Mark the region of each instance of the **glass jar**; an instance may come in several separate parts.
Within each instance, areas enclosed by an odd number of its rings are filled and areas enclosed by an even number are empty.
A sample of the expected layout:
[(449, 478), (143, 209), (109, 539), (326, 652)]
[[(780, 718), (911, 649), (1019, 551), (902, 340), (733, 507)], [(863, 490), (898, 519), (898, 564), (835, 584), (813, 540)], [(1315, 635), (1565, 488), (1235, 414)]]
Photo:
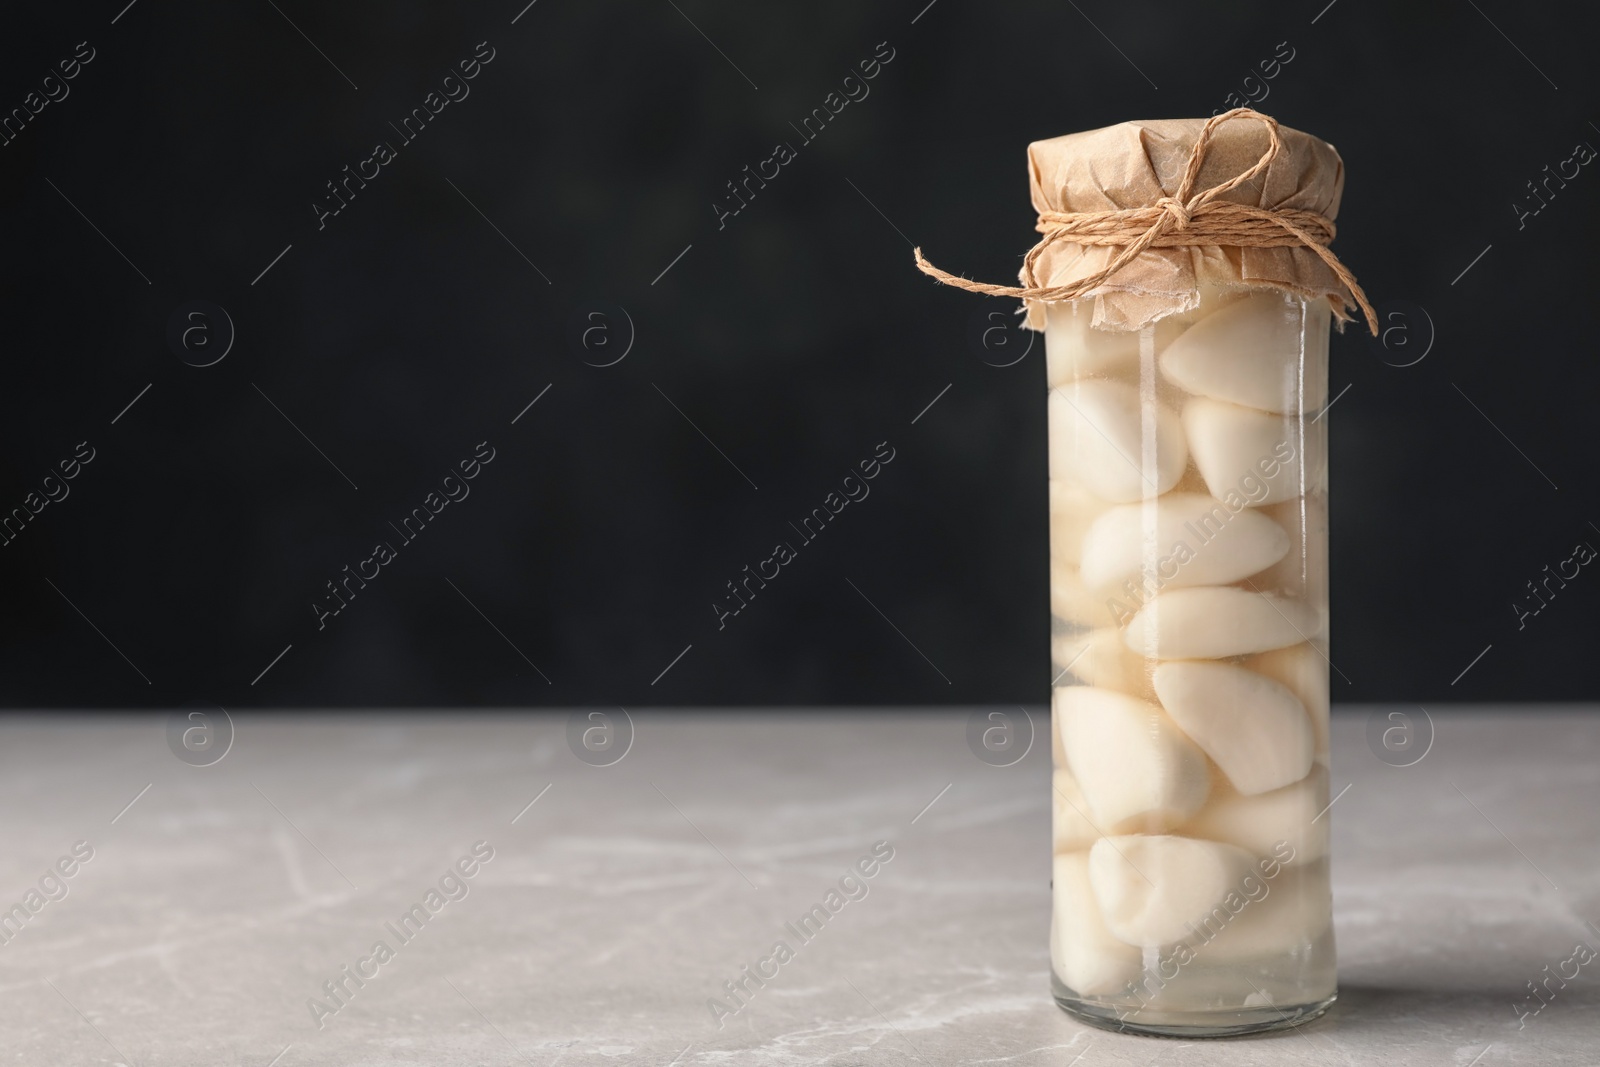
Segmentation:
[(1053, 669), (1053, 918), (1050, 938), (1053, 994), (1063, 1009), (1098, 1026), (1169, 1036), (1231, 1035), (1293, 1026), (1325, 1011), (1337, 994), (1329, 869), (1327, 478), (1326, 423), (1329, 304), (1269, 287), (1201, 287), (1198, 307), (1130, 332), (1091, 328), (1093, 298), (1046, 307)]

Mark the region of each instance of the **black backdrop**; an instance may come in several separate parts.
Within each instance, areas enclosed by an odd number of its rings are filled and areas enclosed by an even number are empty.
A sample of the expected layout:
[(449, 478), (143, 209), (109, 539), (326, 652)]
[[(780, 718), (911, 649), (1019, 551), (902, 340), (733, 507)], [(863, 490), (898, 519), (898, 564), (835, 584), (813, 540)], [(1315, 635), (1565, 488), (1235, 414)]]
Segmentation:
[[(0, 508), (57, 495), (0, 550), (0, 692), (8, 706), (584, 704), (1038, 702), (1048, 686), (1043, 346), (975, 344), (995, 303), (940, 288), (912, 270), (910, 242), (971, 277), (1008, 281), (1033, 238), (1023, 156), (1028, 141), (1132, 118), (1205, 115), (1245, 99), (1340, 148), (1349, 175), (1336, 247), (1395, 326), (1387, 351), (1348, 331), (1333, 347), (1332, 503), (1336, 700), (1593, 699), (1600, 577), (1582, 569), (1536, 616), (1525, 585), (1600, 538), (1595, 493), (1597, 171), (1574, 146), (1597, 146), (1593, 15), (1545, 3), (974, 3), (969, 0), (741, 5), (698, 0), (312, 4), (299, 0), (98, 0), (5, 14), (0, 109), (23, 108), (0, 146), (6, 362)], [(895, 457), (813, 544), (789, 528), (884, 442)], [(782, 539), (799, 547), (778, 578), (721, 628), (713, 603)], [(783, 142), (796, 152), (736, 215), (727, 189)], [(390, 526), (446, 488), (458, 495), (409, 543)], [(379, 572), (338, 614), (325, 585), (350, 566)], [(794, 127), (846, 89), (857, 96), (811, 141)], [(481, 445), (493, 458), (468, 483), (443, 480)], [(340, 212), (327, 183), (364, 172)], [(876, 78), (844, 82), (876, 55)], [(397, 557), (363, 565), (384, 540)]]

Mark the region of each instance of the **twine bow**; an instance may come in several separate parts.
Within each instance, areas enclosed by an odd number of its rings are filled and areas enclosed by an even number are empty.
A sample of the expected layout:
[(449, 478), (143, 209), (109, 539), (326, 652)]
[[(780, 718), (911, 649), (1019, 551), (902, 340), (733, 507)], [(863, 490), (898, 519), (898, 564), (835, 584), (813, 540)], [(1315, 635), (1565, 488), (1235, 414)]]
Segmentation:
[[(1306, 247), (1318, 255), (1352, 294), (1374, 336), (1378, 333), (1377, 316), (1355, 278), (1328, 247), (1337, 232), (1332, 221), (1320, 213), (1292, 208), (1260, 208), (1218, 199), (1224, 194), (1265, 172), (1283, 148), (1275, 119), (1249, 108), (1237, 108), (1211, 118), (1201, 129), (1175, 195), (1160, 197), (1153, 206), (1101, 212), (1040, 212), (1035, 229), (1043, 235), (1023, 259), (1022, 286), (1002, 286), (965, 279), (932, 266), (917, 247), (914, 251), (917, 268), (941, 283), (987, 295), (1046, 301), (1078, 299), (1102, 284), (1148, 249), (1207, 245), (1245, 247)], [(1253, 118), (1267, 127), (1269, 147), (1251, 168), (1198, 194), (1192, 191), (1217, 126), (1234, 118)], [(1064, 285), (1040, 286), (1035, 269), (1041, 254), (1057, 243), (1122, 247), (1120, 251), (1103, 270)]]

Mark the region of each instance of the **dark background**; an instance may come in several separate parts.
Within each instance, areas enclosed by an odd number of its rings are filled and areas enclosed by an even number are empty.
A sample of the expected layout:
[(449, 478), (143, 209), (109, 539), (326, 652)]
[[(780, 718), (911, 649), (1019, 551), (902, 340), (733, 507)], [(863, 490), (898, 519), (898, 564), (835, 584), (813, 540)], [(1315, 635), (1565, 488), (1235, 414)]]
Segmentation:
[[(1545, 3), (971, 3), (578, 2), (433, 3), (99, 1), (8, 13), (0, 46), (0, 108), (9, 112), (85, 39), (97, 55), (0, 155), (5, 361), (0, 511), (16, 507), (83, 440), (96, 458), (0, 555), (0, 694), (8, 707), (221, 705), (698, 704), (1038, 702), (1049, 684), (1043, 344), (1017, 363), (972, 342), (985, 314), (1012, 306), (940, 288), (912, 269), (910, 241), (948, 269), (1007, 283), (1033, 239), (1024, 165), (1028, 141), (1133, 118), (1210, 115), (1286, 42), (1295, 56), (1269, 83), (1260, 108), (1339, 147), (1348, 173), (1336, 249), (1400, 329), (1384, 351), (1350, 329), (1333, 347), (1332, 501), (1335, 699), (1424, 701), (1594, 699), (1600, 575), (1585, 570), (1519, 632), (1511, 602), (1582, 540), (1598, 546), (1594, 239), (1600, 163), (1588, 165), (1520, 228), (1514, 203), (1582, 141), (1597, 147), (1593, 13)], [(721, 632), (711, 603), (884, 440), (897, 454), (870, 489)], [(348, 607), (319, 631), (311, 603), (485, 439), (497, 457)], [(203, 369), (184, 364), (166, 338), (173, 312), (193, 299), (224, 307), (237, 333), (226, 359)], [(411, 145), (390, 129), (483, 40), (496, 57)], [(895, 57), (812, 144), (800, 144), (796, 124), (885, 40)], [(398, 157), (321, 231), (311, 204), (383, 139)], [(712, 203), (783, 140), (799, 155), (720, 231)], [(573, 322), (605, 324), (585, 351)]]

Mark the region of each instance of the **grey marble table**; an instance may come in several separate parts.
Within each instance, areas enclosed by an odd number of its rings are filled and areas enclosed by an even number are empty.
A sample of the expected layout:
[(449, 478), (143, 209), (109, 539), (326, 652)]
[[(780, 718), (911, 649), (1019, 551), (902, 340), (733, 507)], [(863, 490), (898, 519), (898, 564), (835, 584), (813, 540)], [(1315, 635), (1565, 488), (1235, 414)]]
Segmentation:
[[(1393, 1064), (1485, 1067), (1600, 1063), (1599, 959), (1537, 1002), (1526, 985), (1565, 968), (1579, 942), (1599, 946), (1600, 722), (1584, 714), (1530, 709), (1431, 709), (1437, 733), (1424, 759), (1404, 768), (1380, 762), (1366, 741), (1370, 708), (1341, 709), (1334, 722), (1334, 869), (1341, 998), (1329, 1015), (1300, 1031), (1253, 1039), (1191, 1043), (1108, 1034), (1072, 1022), (1048, 998), (1048, 745), (1003, 768), (983, 764), (967, 748), (964, 712), (634, 713), (632, 747), (612, 766), (587, 766), (569, 746), (567, 715), (235, 715), (231, 748), (209, 767), (180, 761), (160, 717), (17, 717), (0, 720), (0, 909), (0, 1062), (21, 1064), (246, 1065), (931, 1064)], [(787, 932), (877, 842), (894, 853), (809, 942)], [(796, 952), (736, 1013), (707, 1006), (782, 938)]]

